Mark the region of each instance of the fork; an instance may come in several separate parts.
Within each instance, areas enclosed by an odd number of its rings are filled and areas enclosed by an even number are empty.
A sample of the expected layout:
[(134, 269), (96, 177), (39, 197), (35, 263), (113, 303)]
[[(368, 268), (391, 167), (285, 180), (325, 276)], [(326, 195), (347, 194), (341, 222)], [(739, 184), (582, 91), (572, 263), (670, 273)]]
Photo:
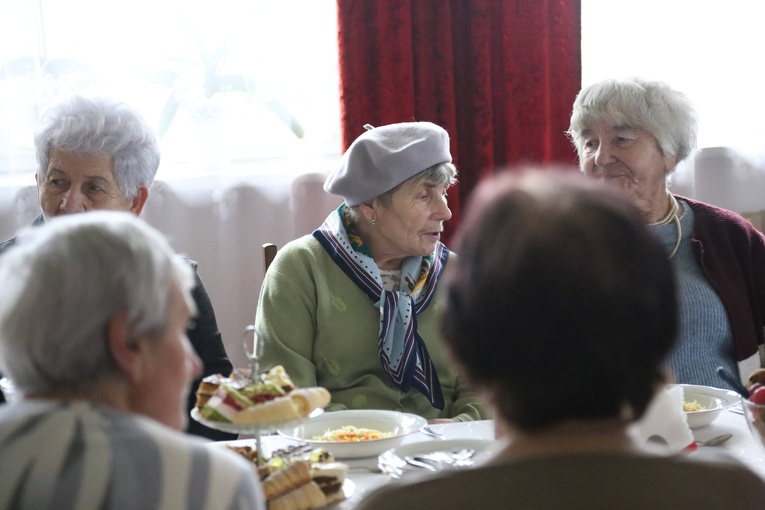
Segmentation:
[(445, 440), (446, 438), (444, 435), (432, 429), (428, 426), (424, 426), (421, 430), (423, 433), (430, 436), (438, 439)]
[(472, 465), (473, 461), (470, 460), (475, 453), (475, 449), (464, 449), (452, 452), (440, 451), (412, 456), (407, 456), (403, 459), (411, 465), (427, 469), (432, 471), (436, 471), (445, 465), (453, 467), (464, 467)]
[(389, 451), (383, 454), (378, 457), (378, 466), (381, 472), (388, 475), (390, 478), (399, 479), (403, 474), (403, 470), (407, 464), (405, 461)]
[(450, 465), (469, 465), (473, 463), (472, 461), (465, 464), (465, 462), (472, 458), (475, 453), (474, 449), (462, 448), (464, 449), (449, 452), (445, 451), (438, 451), (421, 455), (414, 458), (422, 459), (434, 462), (443, 463)]

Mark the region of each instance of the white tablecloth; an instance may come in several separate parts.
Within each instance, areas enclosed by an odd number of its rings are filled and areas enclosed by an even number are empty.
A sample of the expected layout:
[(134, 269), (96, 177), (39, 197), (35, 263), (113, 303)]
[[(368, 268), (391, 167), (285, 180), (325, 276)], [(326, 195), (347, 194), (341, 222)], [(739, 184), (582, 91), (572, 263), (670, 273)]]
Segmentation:
[(727, 433), (732, 433), (733, 437), (721, 446), (715, 447), (701, 447), (695, 452), (689, 455), (704, 455), (709, 450), (720, 451), (736, 458), (748, 466), (762, 478), (765, 479), (765, 449), (756, 443), (746, 423), (744, 415), (733, 412), (738, 409), (723, 411), (715, 421), (708, 426), (692, 430), (697, 441), (703, 441)]
[[(765, 480), (765, 449), (756, 444), (747, 426), (743, 415), (726, 410), (722, 412), (715, 422), (705, 427), (694, 429), (693, 433), (696, 440), (705, 440), (726, 433), (732, 433), (733, 437), (728, 442), (716, 447), (700, 447), (687, 455), (701, 457), (711, 453), (721, 453), (733, 456), (748, 466)], [(332, 509), (349, 509), (354, 507), (366, 494), (387, 483), (397, 483), (385, 475), (375, 471), (377, 460), (376, 456), (367, 458), (341, 460), (349, 465), (348, 477), (353, 483), (354, 490), (350, 498), (333, 506)], [(448, 439), (494, 439), (494, 421), (485, 421), (469, 422), (430, 426), (434, 431), (441, 432)], [(266, 454), (275, 449), (295, 444), (277, 435), (263, 437), (263, 447)], [(420, 432), (408, 436), (404, 441), (404, 445), (422, 441), (441, 441)], [(243, 439), (232, 443), (254, 445), (254, 439)]]

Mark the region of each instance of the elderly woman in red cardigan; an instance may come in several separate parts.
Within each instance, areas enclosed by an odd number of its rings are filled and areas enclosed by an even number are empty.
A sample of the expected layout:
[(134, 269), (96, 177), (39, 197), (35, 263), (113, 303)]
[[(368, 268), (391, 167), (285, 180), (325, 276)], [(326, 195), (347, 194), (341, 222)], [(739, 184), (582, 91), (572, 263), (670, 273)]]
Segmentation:
[(668, 190), (667, 181), (679, 162), (691, 155), (696, 148), (697, 118), (693, 106), (685, 95), (660, 82), (630, 79), (601, 81), (581, 90), (574, 104), (569, 133), (578, 151), (581, 169), (585, 175), (611, 183), (642, 211), (646, 223), (665, 246), (677, 278), (680, 307), (679, 342), (667, 359), (668, 368), (679, 383), (735, 388), (719, 376), (716, 369), (722, 367), (742, 381), (754, 370), (761, 367), (763, 356), (763, 318), (765, 314), (765, 237), (738, 214), (705, 203), (674, 195)]

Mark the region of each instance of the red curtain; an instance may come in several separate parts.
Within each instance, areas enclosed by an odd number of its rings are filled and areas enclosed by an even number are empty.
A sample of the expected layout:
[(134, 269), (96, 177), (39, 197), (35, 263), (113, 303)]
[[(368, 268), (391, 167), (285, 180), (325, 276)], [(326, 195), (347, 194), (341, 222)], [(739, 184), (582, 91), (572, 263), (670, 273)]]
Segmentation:
[(581, 85), (580, 22), (580, 0), (338, 0), (338, 22), (343, 150), (362, 132), (364, 124), (380, 125), (409, 121), (431, 121), (444, 127), (450, 133), (452, 154), (459, 173), (458, 189), (450, 191), (450, 206), (454, 215), (445, 234), (447, 239), (459, 221), (460, 206), (483, 176), (503, 168), (525, 163), (576, 163), (575, 152), (565, 135), (573, 101)]

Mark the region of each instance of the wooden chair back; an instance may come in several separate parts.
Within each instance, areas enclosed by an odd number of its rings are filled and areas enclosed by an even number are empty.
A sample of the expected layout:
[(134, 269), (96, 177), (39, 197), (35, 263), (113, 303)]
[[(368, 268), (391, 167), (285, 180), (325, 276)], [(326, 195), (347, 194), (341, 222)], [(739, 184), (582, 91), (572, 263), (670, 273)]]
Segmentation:
[(264, 268), (266, 272), (276, 255), (277, 251), (277, 246), (272, 243), (266, 243), (262, 245), (263, 249), (264, 257)]

